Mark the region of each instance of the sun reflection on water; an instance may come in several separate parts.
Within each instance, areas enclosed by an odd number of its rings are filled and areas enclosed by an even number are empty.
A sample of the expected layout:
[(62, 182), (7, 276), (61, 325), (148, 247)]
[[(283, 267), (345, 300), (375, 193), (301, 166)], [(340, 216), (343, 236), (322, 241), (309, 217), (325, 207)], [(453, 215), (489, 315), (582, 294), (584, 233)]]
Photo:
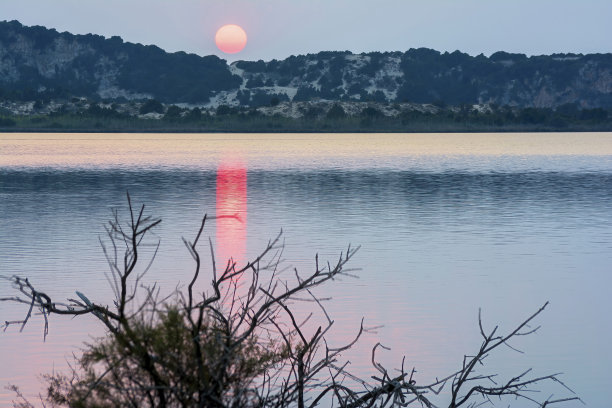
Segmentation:
[(216, 218), (217, 262), (222, 270), (231, 258), (239, 265), (244, 264), (246, 253), (247, 215), (247, 174), (246, 165), (240, 161), (227, 161), (220, 164), (217, 171), (216, 192)]

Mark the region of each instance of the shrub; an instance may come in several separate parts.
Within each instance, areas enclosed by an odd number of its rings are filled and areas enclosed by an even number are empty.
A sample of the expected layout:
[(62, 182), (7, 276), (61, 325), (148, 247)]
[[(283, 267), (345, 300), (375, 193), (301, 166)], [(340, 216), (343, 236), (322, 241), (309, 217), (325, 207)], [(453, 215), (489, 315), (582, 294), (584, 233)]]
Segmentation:
[(164, 112), (164, 108), (162, 104), (158, 101), (154, 99), (149, 99), (140, 107), (139, 112), (140, 114), (155, 113), (160, 113), (160, 114)]

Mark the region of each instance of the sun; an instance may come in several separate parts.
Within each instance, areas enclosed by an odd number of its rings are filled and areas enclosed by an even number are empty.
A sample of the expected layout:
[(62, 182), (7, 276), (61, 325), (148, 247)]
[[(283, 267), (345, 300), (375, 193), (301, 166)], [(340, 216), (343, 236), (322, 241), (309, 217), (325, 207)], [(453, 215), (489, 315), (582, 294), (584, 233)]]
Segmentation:
[(221, 27), (216, 33), (215, 38), (215, 42), (218, 48), (224, 53), (233, 54), (242, 51), (246, 45), (247, 41), (247, 35), (243, 28), (234, 24), (229, 24)]

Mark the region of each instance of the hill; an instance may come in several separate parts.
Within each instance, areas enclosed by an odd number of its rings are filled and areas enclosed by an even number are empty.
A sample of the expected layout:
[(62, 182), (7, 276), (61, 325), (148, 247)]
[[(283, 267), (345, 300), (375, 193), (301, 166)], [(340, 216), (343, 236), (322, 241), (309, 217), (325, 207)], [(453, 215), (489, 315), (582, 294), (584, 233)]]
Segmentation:
[(69, 96), (96, 97), (104, 99), (140, 99), (153, 97), (168, 102), (207, 102), (210, 96), (216, 92), (234, 89), (241, 83), (241, 78), (232, 75), (225, 61), (215, 56), (202, 57), (182, 52), (168, 53), (155, 46), (144, 46), (140, 44), (125, 43), (120, 37), (105, 38), (97, 35), (74, 35), (38, 26), (26, 27), (15, 21), (0, 23), (0, 96), (24, 100), (35, 100), (44, 97), (56, 98)]
[(459, 52), (445, 53), (423, 48), (399, 52), (353, 54), (349, 52), (323, 52), (269, 61), (239, 61), (230, 65), (216, 56), (200, 56), (182, 52), (168, 53), (157, 47), (125, 42), (119, 37), (106, 38), (96, 35), (75, 35), (38, 26), (28, 28), (16, 21), (0, 22), (0, 100), (31, 101), (75, 97), (84, 97), (96, 100), (117, 101), (155, 99), (165, 103), (183, 103), (202, 106), (263, 106), (287, 101), (298, 102), (317, 100), (354, 102), (409, 103), (448, 105), (473, 104), (493, 104), (502, 106), (552, 108), (568, 104), (583, 108), (612, 108), (612, 54), (557, 54), (545, 56), (530, 56), (498, 52), (488, 57), (483, 55), (473, 56)]

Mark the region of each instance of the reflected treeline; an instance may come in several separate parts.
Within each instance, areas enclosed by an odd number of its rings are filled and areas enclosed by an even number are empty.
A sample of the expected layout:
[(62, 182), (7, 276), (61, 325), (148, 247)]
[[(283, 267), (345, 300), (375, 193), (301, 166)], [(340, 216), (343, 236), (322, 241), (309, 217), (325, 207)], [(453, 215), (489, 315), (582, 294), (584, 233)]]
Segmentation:
[[(306, 205), (320, 195), (322, 203), (331, 203), (341, 197), (365, 199), (380, 198), (384, 196), (403, 197), (416, 200), (441, 198), (452, 201), (477, 197), (484, 199), (488, 197), (497, 200), (550, 200), (554, 198), (567, 200), (590, 201), (610, 200), (612, 196), (612, 174), (600, 172), (583, 173), (561, 172), (508, 172), (484, 173), (451, 171), (435, 173), (431, 172), (368, 170), (340, 170), (280, 171), (248, 171), (248, 195), (270, 194), (270, 198), (281, 196), (292, 197)], [(216, 170), (197, 171), (117, 170), (92, 171), (84, 170), (37, 170), (0, 170), (0, 190), (3, 195), (15, 193), (57, 193), (66, 192), (91, 193), (97, 196), (124, 194), (127, 190), (136, 193), (169, 199), (173, 197), (215, 194), (217, 179)]]
[[(392, 226), (400, 220), (427, 227), (466, 223), (530, 222), (545, 219), (554, 223), (567, 223), (578, 216), (590, 223), (607, 222), (612, 194), (612, 173), (528, 172), (482, 173), (468, 172), (440, 172), (341, 170), (309, 171), (251, 171), (243, 175), (244, 187), (225, 186), (219, 200), (219, 179), (216, 171), (110, 171), (0, 171), (0, 196), (3, 200), (0, 214), (8, 224), (20, 223), (25, 214), (37, 214), (42, 221), (53, 222), (57, 214), (89, 214), (89, 219), (100, 223), (108, 217), (110, 208), (121, 208), (125, 203), (125, 192), (129, 191), (134, 201), (146, 204), (149, 210), (171, 222), (182, 213), (192, 215), (182, 228), (189, 231), (189, 222), (205, 213), (211, 214), (228, 210), (246, 215), (247, 202), (253, 223), (266, 222), (278, 228), (308, 222), (348, 222), (356, 228), (390, 221)], [(244, 253), (246, 226), (239, 223), (232, 229), (221, 222), (218, 226), (227, 231), (218, 236), (222, 245), (240, 254)], [(240, 248), (224, 243), (240, 241)], [(238, 190), (239, 196), (232, 196)]]
[(444, 201), (450, 203), (476, 199), (481, 200), (492, 199), (498, 201), (557, 201), (561, 200), (580, 201), (609, 201), (612, 197), (612, 174), (598, 173), (529, 172), (523, 173), (460, 173), (454, 172), (432, 173), (423, 173), (408, 171), (341, 171), (307, 172), (254, 172), (249, 174), (249, 189), (251, 194), (261, 191), (273, 191), (277, 194), (294, 197), (296, 201), (312, 202), (314, 197), (322, 197), (321, 203), (331, 204), (350, 198), (357, 198), (361, 200), (389, 200), (399, 199), (420, 202)]
[(5, 192), (14, 192), (34, 190), (40, 192), (54, 192), (75, 190), (84, 191), (90, 190), (95, 191), (118, 192), (125, 194), (126, 190), (133, 191), (152, 191), (157, 194), (170, 193), (187, 188), (192, 189), (197, 185), (203, 189), (215, 187), (216, 179), (216, 170), (205, 171), (153, 170), (124, 170), (116, 169), (94, 170), (31, 170), (27, 170), (0, 170), (0, 188)]

